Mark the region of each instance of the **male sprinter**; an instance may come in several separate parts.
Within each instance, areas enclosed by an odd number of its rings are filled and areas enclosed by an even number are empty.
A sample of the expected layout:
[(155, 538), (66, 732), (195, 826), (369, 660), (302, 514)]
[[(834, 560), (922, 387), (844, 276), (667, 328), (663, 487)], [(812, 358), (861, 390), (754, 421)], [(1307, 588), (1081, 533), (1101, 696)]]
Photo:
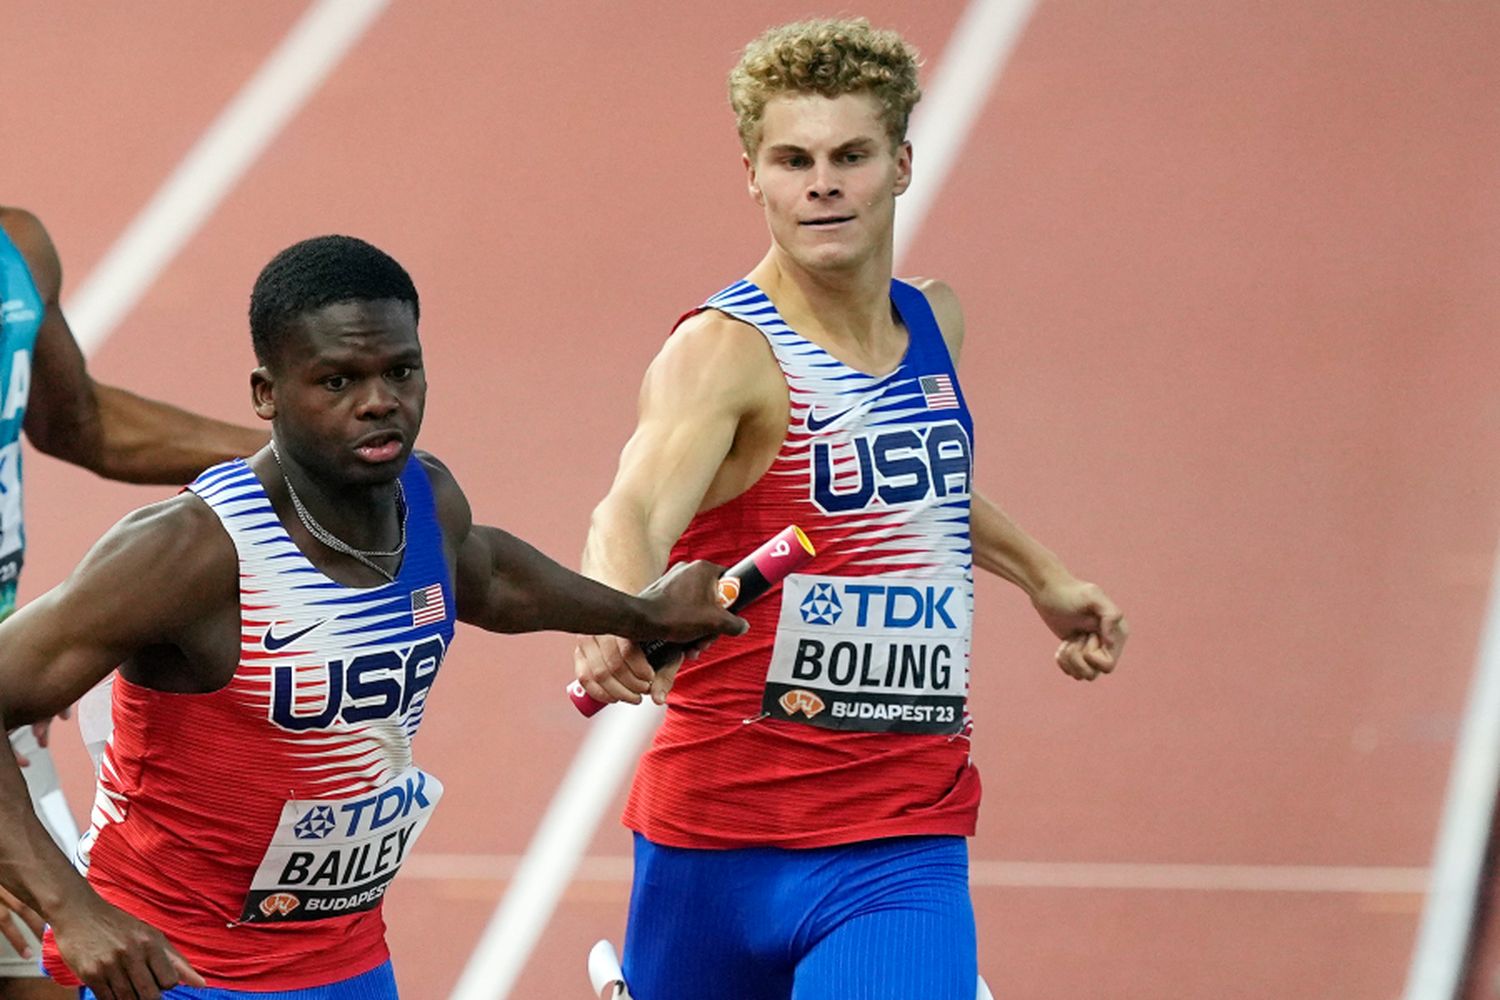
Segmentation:
[[(39, 450), (114, 480), (180, 485), (214, 463), (253, 453), (265, 444), (265, 433), (208, 419), (94, 381), (87, 373), (82, 353), (59, 306), (61, 282), (60, 260), (41, 221), (23, 209), (0, 206), (0, 621), (15, 609), (18, 579), (25, 548), (20, 438), (22, 430)], [(64, 1000), (77, 994), (45, 980), (34, 954), (39, 944), (26, 924), (12, 919), (8, 896), (0, 889), (0, 1000)], [(26, 768), (27, 784), (40, 815), (58, 841), (70, 848), (77, 831), (61, 829), (71, 823), (46, 746), (48, 720), (10, 732), (11, 748)]]
[(8, 727), (48, 717), (121, 663), (113, 694), (114, 733), (104, 753), (92, 823), (80, 849), (88, 881), (72, 868), (33, 817), (14, 761), (0, 760), (0, 880), (49, 921), (43, 960), (54, 977), (102, 1000), (151, 1000), (158, 997), (384, 1000), (395, 996), (379, 900), (441, 796), (441, 782), (414, 763), (410, 744), (458, 618), (494, 631), (556, 629), (691, 641), (745, 627), (714, 601), (716, 567), (702, 562), (669, 575), (643, 597), (630, 597), (572, 573), (499, 529), (473, 524), (467, 498), (440, 462), (412, 451), (426, 404), (416, 289), (400, 264), (367, 243), (344, 236), (297, 243), (269, 262), (254, 287), (249, 320), (258, 363), (251, 377), (253, 407), (272, 427), (272, 444), (249, 459), (214, 466), (180, 495), (130, 514), (95, 546), (67, 581), (0, 624), (0, 717)]
[[(666, 565), (669, 550), (728, 562), (789, 522), (803, 526), (819, 549), (810, 573), (788, 576), (780, 593), (749, 608), (750, 640), (710, 652), (680, 670), (662, 727), (639, 767), (624, 818), (638, 836), (623, 969), (636, 1000), (682, 1000), (730, 994), (740, 1000), (972, 1000), (976, 991), (976, 947), (965, 840), (974, 831), (981, 784), (968, 755), (970, 724), (966, 709), (973, 564), (1017, 584), (1062, 641), (1056, 662), (1073, 677), (1090, 680), (1116, 666), (1127, 634), (1121, 613), (1097, 586), (1081, 581), (971, 486), (971, 423), (955, 371), (964, 329), (956, 296), (941, 283), (892, 281), (893, 205), (912, 177), (907, 117), (918, 96), (916, 55), (896, 34), (849, 20), (792, 23), (750, 43), (729, 79), (750, 195), (764, 210), (772, 245), (759, 264), (681, 323), (645, 374), (639, 418), (610, 491), (594, 513), (584, 571), (626, 591), (643, 585)], [(575, 672), (590, 695), (601, 700), (662, 699), (673, 676), (653, 673), (634, 645), (604, 636), (579, 646)]]

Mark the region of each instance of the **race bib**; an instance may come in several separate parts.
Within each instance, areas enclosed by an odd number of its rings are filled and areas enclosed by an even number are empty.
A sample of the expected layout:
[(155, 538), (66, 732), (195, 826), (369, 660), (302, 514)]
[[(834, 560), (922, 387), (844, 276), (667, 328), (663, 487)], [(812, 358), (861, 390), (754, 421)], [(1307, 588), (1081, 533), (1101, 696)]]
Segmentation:
[(413, 765), (380, 788), (354, 799), (286, 802), (270, 845), (257, 870), (240, 919), (247, 923), (314, 921), (375, 908), (428, 821), (443, 791), (440, 781)]
[(830, 577), (795, 574), (785, 578), (780, 617), (761, 708), (769, 717), (831, 729), (876, 732), (951, 734), (961, 731), (967, 687), (972, 589), (966, 578)]

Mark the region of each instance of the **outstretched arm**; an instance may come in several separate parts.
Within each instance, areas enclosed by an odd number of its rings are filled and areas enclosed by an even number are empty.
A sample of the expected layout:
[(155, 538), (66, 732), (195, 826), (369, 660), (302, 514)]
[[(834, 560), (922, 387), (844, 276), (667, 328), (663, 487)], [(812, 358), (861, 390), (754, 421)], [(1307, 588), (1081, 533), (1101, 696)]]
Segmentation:
[[(0, 625), (0, 728), (8, 729), (50, 716), (68, 705), (135, 652), (150, 645), (180, 642), (179, 636), (235, 586), (229, 540), (209, 537), (205, 519), (214, 517), (195, 497), (183, 496), (147, 508), (123, 520), (97, 544), (63, 584), (37, 599)], [(22, 776), (10, 754), (0, 754), (0, 864), (0, 883), (52, 923), (65, 962), (99, 996), (155, 996), (178, 981), (202, 982), (158, 932), (100, 899), (57, 848), (33, 812)]]
[(682, 566), (640, 597), (626, 594), (567, 569), (522, 540), (498, 528), (473, 524), (468, 502), (447, 469), (430, 456), (422, 456), (436, 493), (445, 534), (457, 541), (455, 597), (458, 618), (491, 631), (510, 633), (549, 630), (583, 633), (608, 632), (643, 640), (657, 638), (688, 643), (710, 635), (743, 633), (746, 623), (720, 608), (715, 597), (718, 568), (702, 562)]
[[(623, 449), (611, 489), (594, 511), (583, 557), (583, 572), (625, 590), (638, 590), (663, 571), (672, 546), (698, 510), (716, 506), (743, 491), (763, 469), (751, 475), (733, 475), (740, 451), (747, 450), (746, 431), (778, 395), (784, 400), (787, 390), (761, 335), (752, 328), (713, 310), (687, 319), (667, 341), (646, 372), (639, 395), (637, 426)], [(778, 446), (786, 427), (779, 425), (774, 443)]]
[[(672, 546), (698, 510), (714, 507), (743, 491), (763, 471), (755, 464), (768, 439), (772, 455), (785, 431), (785, 384), (761, 335), (744, 324), (712, 310), (688, 319), (668, 340), (645, 374), (639, 398), (637, 426), (622, 452), (615, 481), (594, 512), (583, 556), (583, 573), (625, 590), (638, 590), (664, 569)], [(672, 685), (676, 664), (656, 672), (636, 646), (613, 635), (583, 636), (575, 652), (575, 675), (590, 696), (601, 703), (620, 701), (639, 703), (648, 691), (660, 704)]]
[(114, 480), (176, 484), (189, 481), (208, 466), (230, 458), (252, 454), (269, 440), (265, 432), (203, 417), (93, 380), (87, 371), (84, 357), (60, 307), (62, 273), (59, 258), (44, 227), (32, 214), (16, 209), (0, 209), (0, 221), (26, 260), (45, 308), (33, 355), (30, 388), (24, 427), (29, 439), (41, 451)]

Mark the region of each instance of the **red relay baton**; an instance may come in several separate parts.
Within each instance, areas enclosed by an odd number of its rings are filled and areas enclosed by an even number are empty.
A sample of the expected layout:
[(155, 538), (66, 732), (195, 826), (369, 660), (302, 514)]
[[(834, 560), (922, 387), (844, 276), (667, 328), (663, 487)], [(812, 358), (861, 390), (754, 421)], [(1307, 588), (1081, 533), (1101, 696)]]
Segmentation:
[[(791, 524), (720, 576), (718, 583), (719, 602), (731, 612), (737, 612), (765, 594), (784, 578), (808, 562), (815, 554), (814, 546), (803, 531)], [(659, 670), (684, 650), (686, 645), (651, 639), (640, 646), (653, 667)], [(577, 710), (585, 716), (592, 716), (607, 704), (596, 700), (587, 693), (580, 681), (576, 679), (567, 686), (567, 692)]]

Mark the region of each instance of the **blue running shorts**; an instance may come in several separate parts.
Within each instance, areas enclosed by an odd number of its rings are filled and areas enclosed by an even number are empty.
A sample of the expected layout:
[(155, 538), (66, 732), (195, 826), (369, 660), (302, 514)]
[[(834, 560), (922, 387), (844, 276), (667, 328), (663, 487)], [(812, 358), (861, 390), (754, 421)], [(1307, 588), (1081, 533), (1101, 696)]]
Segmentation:
[[(179, 986), (163, 993), (164, 1000), (399, 1000), (391, 962), (387, 961), (363, 974), (331, 984), (295, 990), (264, 992), (256, 992), (217, 988), (199, 988)], [(97, 1000), (93, 992), (85, 987), (80, 993), (81, 1000)]]
[(955, 836), (893, 838), (815, 849), (754, 848), (730, 850), (681, 849), (658, 845), (635, 835), (635, 870), (622, 965), (634, 1000), (702, 1000), (715, 996), (742, 1000), (974, 1000), (977, 981), (976, 929), (969, 891), (967, 841)]

